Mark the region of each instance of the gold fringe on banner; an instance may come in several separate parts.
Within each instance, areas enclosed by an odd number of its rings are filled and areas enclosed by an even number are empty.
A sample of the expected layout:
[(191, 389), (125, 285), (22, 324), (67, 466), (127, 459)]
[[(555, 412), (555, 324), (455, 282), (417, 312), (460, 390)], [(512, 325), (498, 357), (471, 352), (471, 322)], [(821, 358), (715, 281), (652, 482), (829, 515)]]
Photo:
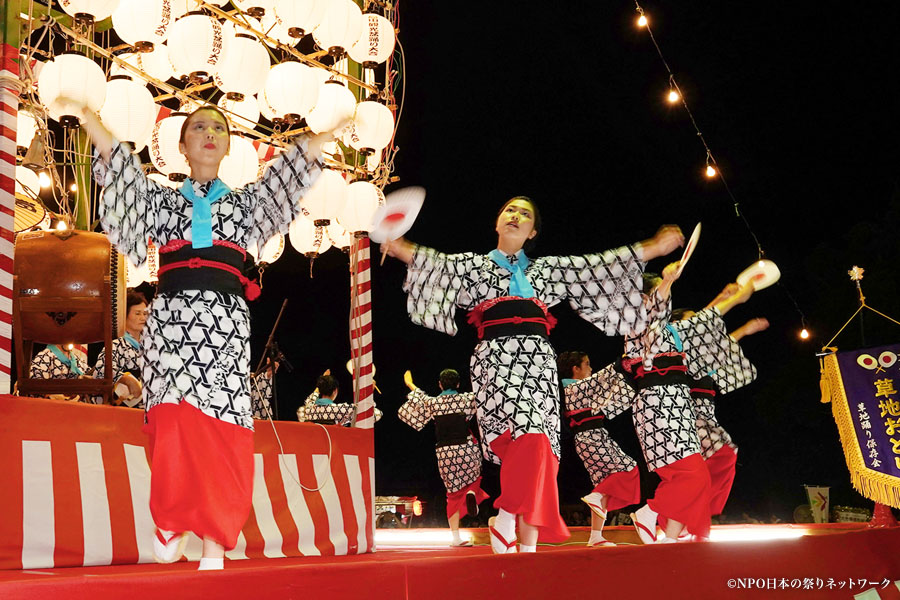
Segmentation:
[(823, 394), (822, 402), (827, 402), (826, 393), (830, 396), (834, 417), (839, 433), (853, 487), (863, 496), (876, 502), (900, 509), (900, 478), (875, 471), (867, 466), (857, 435), (848, 400), (843, 383), (836, 354), (830, 354), (824, 358), (821, 386)]

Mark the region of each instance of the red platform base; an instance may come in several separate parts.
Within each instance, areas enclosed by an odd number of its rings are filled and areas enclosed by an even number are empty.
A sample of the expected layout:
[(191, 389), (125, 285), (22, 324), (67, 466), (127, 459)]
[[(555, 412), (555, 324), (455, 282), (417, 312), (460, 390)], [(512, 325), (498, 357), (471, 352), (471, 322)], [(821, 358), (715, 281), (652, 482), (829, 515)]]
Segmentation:
[(98, 600), (106, 598), (146, 599), (203, 597), (210, 598), (360, 598), (454, 600), (465, 598), (489, 598), (493, 600), (535, 598), (597, 599), (602, 598), (648, 598), (687, 599), (724, 597), (793, 599), (834, 598), (875, 600), (900, 599), (900, 529), (850, 530), (837, 527), (831, 535), (809, 535), (795, 539), (751, 542), (716, 542), (586, 549), (582, 544), (539, 548), (537, 554), (494, 556), (487, 547), (457, 548), (383, 549), (374, 554), (339, 557), (312, 557), (227, 561), (225, 571), (197, 573), (195, 563), (184, 562), (173, 565), (127, 565), (0, 572), (0, 598)]

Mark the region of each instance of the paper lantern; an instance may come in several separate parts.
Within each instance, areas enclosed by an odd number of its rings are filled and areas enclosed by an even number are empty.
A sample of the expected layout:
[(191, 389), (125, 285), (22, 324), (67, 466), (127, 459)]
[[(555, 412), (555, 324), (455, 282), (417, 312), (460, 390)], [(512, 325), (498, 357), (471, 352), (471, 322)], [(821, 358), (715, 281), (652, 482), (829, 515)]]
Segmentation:
[(254, 129), (258, 124), (260, 117), (260, 111), (257, 98), (253, 96), (246, 96), (242, 99), (238, 100), (233, 100), (223, 95), (216, 104), (225, 111), (231, 123), (241, 126), (248, 129)]
[(317, 80), (312, 68), (295, 61), (287, 61), (273, 66), (270, 70), (264, 90), (266, 101), (273, 110), (276, 117), (293, 122), (306, 117), (316, 103), (318, 92)]
[(336, 56), (340, 56), (358, 40), (362, 32), (363, 26), (363, 17), (360, 7), (352, 0), (329, 0), (328, 4), (321, 22), (312, 33), (317, 44), (323, 49)]
[(361, 35), (348, 51), (349, 56), (355, 61), (361, 64), (366, 68), (372, 68), (386, 61), (393, 52), (395, 44), (395, 32), (391, 23), (384, 16), (369, 13), (364, 15), (364, 23)]
[(131, 288), (136, 287), (149, 280), (149, 269), (146, 262), (140, 267), (135, 266), (130, 259), (126, 259), (125, 269), (126, 287)]
[(22, 195), (32, 198), (38, 198), (41, 188), (38, 174), (30, 169), (20, 165), (15, 167), (15, 194)]
[(370, 154), (384, 149), (390, 142), (393, 135), (394, 125), (394, 117), (390, 110), (384, 105), (374, 101), (365, 101), (358, 104), (354, 120), (354, 129), (350, 135), (350, 145), (355, 149), (359, 150), (365, 154)]
[(270, 39), (290, 47), (295, 46), (299, 40), (290, 35), (288, 26), (277, 13), (277, 9), (267, 10), (268, 11), (257, 21), (259, 25), (257, 30), (265, 33), (266, 38), (269, 38), (264, 42), (271, 47), (277, 47), (276, 43), (267, 40)]
[(349, 232), (367, 232), (371, 230), (375, 211), (386, 202), (383, 193), (377, 186), (369, 182), (359, 181), (350, 184), (347, 188), (347, 200), (344, 208), (337, 221)]
[(229, 151), (220, 164), (218, 175), (220, 179), (233, 189), (242, 187), (256, 180), (257, 178), (259, 160), (257, 152), (250, 140), (238, 134), (231, 134), (230, 139), (230, 146)]
[(356, 106), (356, 100), (353, 94), (342, 82), (335, 80), (328, 80), (319, 87), (317, 100), (315, 106), (306, 118), (307, 124), (314, 133), (320, 133), (333, 130), (347, 122), (353, 118)]
[(169, 58), (175, 70), (186, 73), (192, 81), (205, 81), (217, 71), (227, 50), (229, 40), (223, 34), (223, 29), (220, 23), (212, 17), (200, 12), (190, 12), (181, 17), (172, 25), (168, 41)]
[(296, 218), (289, 226), (289, 235), (291, 245), (299, 252), (308, 256), (313, 256), (324, 253), (331, 247), (331, 241), (325, 233), (325, 228), (322, 226), (317, 226), (315, 222), (301, 215)]
[(343, 226), (336, 222), (326, 226), (325, 231), (327, 236), (333, 247), (335, 247), (345, 251), (349, 248), (352, 242), (352, 235), (346, 231)]
[(264, 87), (271, 64), (268, 52), (265, 48), (254, 36), (242, 33), (236, 33), (229, 43), (228, 51), (214, 77), (215, 85), (233, 99), (240, 99), (257, 93)]
[(133, 143), (135, 151), (139, 151), (145, 146), (154, 126), (159, 107), (154, 103), (152, 95), (143, 83), (137, 82), (127, 75), (119, 75), (111, 78), (107, 85), (106, 100), (100, 112), (100, 118), (116, 139)]
[[(70, 127), (78, 124), (82, 108), (84, 106), (97, 113), (103, 105), (106, 93), (106, 77), (98, 64), (82, 55), (73, 52), (59, 55), (42, 69), (38, 84), (39, 95), (42, 102), (48, 109), (53, 117), (65, 126)], [(74, 103), (58, 100), (58, 98), (70, 98)]]
[(279, 117), (276, 116), (275, 110), (268, 101), (265, 94), (265, 91), (258, 93), (256, 100), (259, 111), (262, 116), (271, 121)]
[(261, 254), (258, 248), (258, 243), (253, 244), (247, 249), (257, 263), (264, 265), (272, 264), (282, 255), (285, 247), (285, 236), (282, 234), (276, 234), (263, 245)]
[(321, 23), (329, 0), (275, 0), (274, 11), (287, 27), (291, 36), (298, 39), (311, 32)]
[(171, 0), (120, 0), (118, 6), (112, 13), (112, 24), (116, 32), (123, 41), (131, 45), (140, 52), (151, 51), (155, 46), (164, 42), (168, 36), (171, 25), (186, 12), (184, 2), (178, 2)]
[(300, 205), (309, 213), (309, 218), (313, 220), (329, 220), (336, 219), (342, 212), (347, 201), (347, 185), (340, 171), (327, 168), (322, 171), (314, 184), (300, 201)]
[(156, 44), (152, 51), (138, 54), (136, 58), (136, 63), (139, 69), (154, 79), (164, 82), (173, 77), (176, 77), (176, 71), (169, 58), (169, 49), (167, 44)]
[(253, 17), (258, 18), (271, 12), (274, 4), (274, 0), (231, 0), (232, 4), (241, 11)]
[(25, 110), (19, 110), (17, 114), (16, 137), (16, 145), (19, 147), (28, 148), (37, 130), (37, 123), (36, 119), (32, 113)]
[(118, 5), (119, 0), (59, 0), (59, 4), (63, 11), (72, 16), (82, 18), (89, 17), (95, 22), (101, 21), (111, 15)]
[(185, 156), (179, 151), (179, 140), (181, 128), (187, 115), (183, 113), (173, 113), (168, 117), (164, 118), (155, 124), (150, 136), (149, 149), (151, 161), (158, 171), (166, 175), (187, 175), (191, 172)]

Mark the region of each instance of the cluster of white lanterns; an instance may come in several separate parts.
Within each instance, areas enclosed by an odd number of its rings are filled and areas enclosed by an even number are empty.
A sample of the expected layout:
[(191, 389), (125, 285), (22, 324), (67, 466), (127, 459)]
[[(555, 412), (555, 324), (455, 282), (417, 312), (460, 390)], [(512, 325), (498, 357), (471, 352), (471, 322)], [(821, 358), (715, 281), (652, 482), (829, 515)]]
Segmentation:
[[(153, 80), (189, 79), (195, 82), (211, 79), (223, 93), (218, 103), (244, 129), (253, 129), (261, 116), (290, 123), (304, 119), (312, 132), (335, 132), (343, 143), (368, 156), (369, 170), (376, 168), (383, 149), (390, 144), (394, 127), (394, 115), (385, 105), (369, 99), (358, 103), (352, 91), (330, 71), (290, 60), (273, 65), (266, 47), (251, 30), (197, 11), (196, 0), (59, 0), (63, 10), (78, 19), (99, 21), (111, 15), (113, 28), (136, 51), (118, 57)], [(85, 105), (97, 113), (118, 140), (131, 142), (137, 151), (147, 145), (156, 172), (148, 176), (159, 184), (174, 187), (190, 170), (177, 145), (185, 113), (175, 113), (157, 121), (160, 109), (143, 79), (131, 70), (113, 64), (108, 80), (97, 62), (76, 53), (65, 53), (42, 66), (38, 79), (38, 93), (51, 118), (71, 127), (80, 120), (78, 106)], [(243, 13), (250, 28), (291, 47), (310, 33), (318, 45), (337, 57), (347, 55), (368, 70), (387, 60), (394, 51), (395, 33), (391, 22), (377, 14), (363, 14), (354, 0), (230, 0)], [(370, 182), (347, 183), (341, 171), (326, 169), (301, 204), (308, 215), (299, 217), (290, 225), (290, 243), (300, 252), (313, 257), (331, 247), (348, 248), (355, 233), (369, 231), (376, 208), (384, 203), (383, 192)], [(257, 180), (261, 167), (256, 148), (245, 136), (232, 134), (230, 151), (221, 164), (220, 177), (233, 189)], [(264, 244), (262, 250), (251, 249), (259, 263), (272, 263), (282, 254), (286, 239), (279, 234)], [(17, 145), (28, 146), (35, 131), (34, 117), (23, 110), (19, 118)], [(139, 269), (128, 266), (129, 286), (155, 279), (155, 258)], [(220, 7), (229, 0), (205, 0)]]
[[(155, 80), (186, 77), (196, 81), (210, 77), (224, 94), (217, 104), (231, 114), (235, 124), (251, 130), (261, 116), (290, 123), (304, 119), (315, 134), (340, 128), (342, 142), (367, 155), (369, 170), (376, 168), (383, 149), (391, 143), (395, 117), (387, 107), (372, 100), (357, 103), (353, 93), (327, 70), (290, 60), (272, 66), (267, 48), (248, 30), (197, 11), (194, 0), (61, 0), (62, 9), (83, 19), (87, 15), (98, 21), (112, 14), (112, 25), (123, 39), (138, 51), (119, 58)], [(178, 180), (188, 173), (187, 164), (178, 149), (178, 136), (184, 116), (173, 115), (156, 122), (159, 109), (145, 83), (133, 72), (115, 64), (107, 81), (99, 64), (77, 53), (66, 53), (45, 64), (38, 78), (38, 93), (52, 118), (72, 127), (79, 122), (79, 104), (101, 114), (101, 119), (118, 140), (131, 142), (137, 150), (149, 145), (152, 163), (159, 172)], [(238, 8), (261, 19), (248, 18), (250, 26), (296, 43), (297, 37), (311, 32), (319, 46), (336, 54), (348, 51), (353, 59), (370, 68), (386, 60), (393, 51), (395, 40), (392, 24), (381, 15), (363, 14), (354, 0), (246, 0), (233, 2)], [(236, 137), (225, 170), (229, 186), (238, 187), (254, 180), (259, 164), (247, 141)]]

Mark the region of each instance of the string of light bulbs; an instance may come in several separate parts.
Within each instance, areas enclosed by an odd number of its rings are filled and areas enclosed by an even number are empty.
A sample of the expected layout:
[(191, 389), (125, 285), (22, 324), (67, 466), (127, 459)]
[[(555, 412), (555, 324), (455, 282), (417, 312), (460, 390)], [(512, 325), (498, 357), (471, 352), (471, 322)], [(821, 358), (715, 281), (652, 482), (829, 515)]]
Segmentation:
[[(689, 118), (697, 137), (700, 141), (706, 154), (704, 174), (709, 179), (718, 178), (722, 183), (724, 189), (731, 201), (736, 215), (742, 222), (755, 243), (760, 261), (766, 256), (758, 237), (751, 226), (717, 161), (689, 106), (687, 101), (679, 86), (674, 73), (670, 67), (654, 35), (645, 11), (638, 0), (634, 0), (636, 9), (639, 15), (637, 22), (638, 27), (646, 29), (650, 39), (668, 75), (669, 91), (665, 100), (672, 105), (680, 102)], [(799, 336), (803, 341), (810, 338), (806, 317), (796, 300), (786, 287), (779, 282), (779, 286), (789, 298), (800, 317), (801, 325)]]

